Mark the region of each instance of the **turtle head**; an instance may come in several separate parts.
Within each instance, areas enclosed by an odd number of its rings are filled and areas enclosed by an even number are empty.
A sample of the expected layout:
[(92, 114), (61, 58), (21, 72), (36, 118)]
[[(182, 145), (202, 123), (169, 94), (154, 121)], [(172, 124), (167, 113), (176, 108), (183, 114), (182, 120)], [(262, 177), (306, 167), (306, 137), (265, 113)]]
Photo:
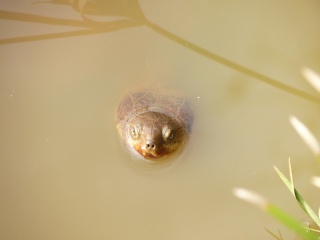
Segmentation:
[(175, 152), (183, 145), (185, 141), (186, 135), (183, 129), (179, 123), (174, 119), (164, 114), (157, 112), (146, 112), (137, 116), (130, 122), (129, 126), (128, 143), (132, 145), (135, 150), (146, 159), (151, 160), (156, 160), (164, 156), (167, 156)]

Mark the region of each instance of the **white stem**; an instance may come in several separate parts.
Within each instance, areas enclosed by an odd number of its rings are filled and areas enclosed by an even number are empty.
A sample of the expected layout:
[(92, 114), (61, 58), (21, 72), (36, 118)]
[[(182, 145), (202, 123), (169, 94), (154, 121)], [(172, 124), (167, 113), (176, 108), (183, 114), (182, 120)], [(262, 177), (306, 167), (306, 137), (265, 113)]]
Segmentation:
[(292, 115), (289, 119), (291, 123), (297, 132), (310, 149), (311, 149), (316, 156), (319, 156), (320, 152), (320, 148), (319, 144), (317, 140), (314, 136), (309, 130), (300, 120), (293, 116)]
[(236, 188), (233, 190), (233, 194), (240, 199), (241, 199), (248, 202), (253, 204), (259, 207), (264, 208), (267, 204), (267, 200), (262, 197), (262, 196), (255, 193), (249, 190), (242, 188)]
[(312, 177), (311, 182), (312, 184), (319, 188), (320, 188), (320, 177)]
[(304, 67), (304, 69), (303, 67), (301, 71), (302, 73), (302, 74), (309, 83), (311, 85), (319, 92), (320, 92), (320, 76), (316, 73), (310, 69), (306, 67)]

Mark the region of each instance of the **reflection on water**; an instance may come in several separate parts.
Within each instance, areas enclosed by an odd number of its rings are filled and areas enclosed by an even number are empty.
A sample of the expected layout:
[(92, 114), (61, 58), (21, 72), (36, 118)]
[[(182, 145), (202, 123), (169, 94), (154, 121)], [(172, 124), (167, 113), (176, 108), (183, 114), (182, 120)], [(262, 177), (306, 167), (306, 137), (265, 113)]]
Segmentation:
[[(295, 95), (318, 103), (320, 102), (320, 98), (309, 94), (296, 88), (290, 86), (275, 80), (263, 74), (254, 71), (211, 52), (166, 30), (154, 23), (147, 20), (144, 15), (137, 0), (128, 1), (124, 0), (116, 1), (108, 1), (98, 0), (94, 1), (84, 0), (53, 0), (46, 3), (72, 6), (77, 11), (81, 13), (84, 21), (74, 20), (69, 20), (57, 18), (45, 17), (29, 14), (17, 13), (6, 11), (0, 11), (0, 15), (2, 19), (8, 19), (26, 22), (32, 22), (57, 25), (75, 26), (89, 28), (89, 29), (60, 33), (48, 34), (35, 36), (31, 36), (0, 40), (0, 44), (5, 44), (58, 38), (100, 33), (104, 33), (114, 31), (124, 28), (135, 27), (141, 25), (145, 25), (165, 37), (197, 53), (242, 73), (255, 78), (277, 88)], [(92, 15), (116, 16), (129, 18), (129, 20), (123, 20), (104, 22), (93, 21), (84, 15)]]
[[(0, 237), (6, 239), (86, 239), (90, 238), (135, 239), (231, 239), (235, 238), (254, 239), (271, 239), (264, 227), (273, 230), (279, 228), (278, 224), (253, 208), (233, 198), (231, 189), (237, 186), (248, 187), (283, 205), (295, 215), (300, 215), (291, 197), (273, 172), (272, 165), (285, 166), (290, 155), (295, 172), (296, 184), (303, 186), (304, 195), (312, 203), (318, 193), (311, 191), (307, 182), (310, 175), (317, 174), (317, 166), (312, 156), (288, 123), (288, 116), (295, 115), (311, 128), (312, 132), (319, 136), (320, 128), (318, 122), (319, 113), (316, 94), (304, 81), (300, 75), (300, 67), (306, 65), (318, 72), (319, 33), (318, 16), (319, 3), (310, 1), (285, 3), (271, 2), (223, 3), (219, 1), (154, 2), (130, 1), (72, 1), (70, 5), (65, 5), (66, 1), (51, 1), (52, 5), (24, 0), (19, 5), (6, 1), (0, 4), (2, 24), (6, 30), (1, 33), (1, 111), (0, 174), (1, 204)], [(129, 158), (120, 145), (115, 127), (115, 109), (122, 93), (126, 90), (146, 83), (163, 86), (185, 92), (191, 100), (195, 110), (195, 123), (189, 145), (179, 164), (167, 172), (159, 174), (145, 174), (125, 163)], [(97, 3), (117, 7), (94, 8)], [(291, 237), (284, 229), (280, 229), (287, 240)], [(110, 20), (111, 15), (119, 18)]]

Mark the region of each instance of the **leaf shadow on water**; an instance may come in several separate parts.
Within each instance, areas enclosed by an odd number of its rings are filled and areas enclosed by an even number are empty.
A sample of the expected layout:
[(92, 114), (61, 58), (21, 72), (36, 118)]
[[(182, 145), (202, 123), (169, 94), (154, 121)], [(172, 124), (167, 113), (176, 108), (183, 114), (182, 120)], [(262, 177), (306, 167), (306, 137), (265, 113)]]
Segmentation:
[[(144, 15), (138, 0), (97, 0), (93, 1), (85, 0), (53, 0), (45, 2), (35, 2), (35, 4), (45, 3), (50, 4), (65, 5), (71, 7), (82, 15), (82, 20), (74, 20), (43, 16), (32, 14), (14, 12), (10, 11), (0, 10), (0, 19), (11, 20), (26, 22), (82, 28), (72, 31), (17, 37), (4, 39), (0, 39), (0, 45), (42, 40), (79, 36), (92, 34), (112, 32), (122, 29), (143, 26), (148, 27), (162, 36), (190, 50), (221, 64), (241, 73), (259, 80), (278, 89), (315, 103), (320, 104), (320, 98), (274, 79), (220, 56), (201, 47), (171, 32), (148, 20)], [(120, 17), (120, 20), (102, 22), (91, 19), (91, 16), (107, 16)]]

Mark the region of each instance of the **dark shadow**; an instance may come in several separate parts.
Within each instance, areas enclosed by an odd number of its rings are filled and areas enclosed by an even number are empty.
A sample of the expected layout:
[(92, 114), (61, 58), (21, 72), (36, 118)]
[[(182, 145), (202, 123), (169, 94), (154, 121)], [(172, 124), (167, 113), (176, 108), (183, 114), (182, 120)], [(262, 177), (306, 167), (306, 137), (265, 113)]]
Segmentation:
[[(280, 82), (260, 73), (254, 71), (211, 52), (195, 44), (184, 39), (146, 19), (140, 7), (138, 0), (102, 0), (83, 2), (75, 1), (71, 5), (68, 0), (53, 0), (46, 3), (55, 4), (68, 5), (72, 7), (81, 14), (84, 20), (72, 20), (41, 16), (30, 14), (12, 12), (0, 10), (0, 19), (55, 25), (79, 27), (84, 29), (72, 31), (48, 34), (37, 35), (4, 39), (0, 39), (0, 45), (25, 42), (60, 38), (110, 32), (122, 29), (145, 25), (162, 36), (171, 40), (188, 49), (234, 70), (246, 75), (257, 79), (280, 90), (287, 92), (302, 98), (320, 104), (320, 98)], [(116, 21), (102, 22), (92, 20), (88, 15), (112, 16), (125, 17), (125, 19)]]
[(0, 10), (0, 19), (12, 20), (26, 22), (46, 24), (50, 25), (54, 25), (78, 27), (85, 28), (79, 30), (62, 32), (56, 33), (44, 34), (19, 37), (4, 39), (0, 39), (0, 45), (33, 41), (53, 39), (59, 38), (70, 37), (92, 34), (110, 32), (126, 28), (136, 27), (137, 26), (142, 25), (142, 23), (136, 21), (128, 20), (122, 20), (106, 22), (96, 22), (88, 19), (80, 20), (61, 19), (61, 18), (48, 17), (31, 14), (20, 13)]
[(50, 17), (42, 16), (31, 14), (21, 13), (2, 10), (0, 10), (0, 19), (11, 20), (25, 22), (37, 23), (53, 25), (69, 26), (78, 27), (83, 27), (90, 28), (90, 24), (89, 23), (82, 20), (73, 20), (65, 19)]
[(38, 2), (38, 4), (43, 3), (62, 5), (70, 6), (76, 11), (83, 15), (108, 16), (126, 17), (133, 20), (138, 21), (145, 19), (143, 12), (141, 8), (138, 0), (93, 0), (95, 1), (88, 0), (74, 0), (71, 4), (70, 0), (47, 0), (49, 1)]
[(320, 98), (303, 91), (280, 82), (260, 73), (256, 72), (245, 67), (237, 63), (231, 61), (218, 55), (211, 52), (176, 35), (168, 31), (153, 23), (147, 22), (149, 27), (163, 36), (165, 36), (175, 42), (184, 47), (196, 52), (201, 55), (221, 64), (246, 75), (257, 79), (279, 89), (295, 95), (297, 96), (316, 103), (320, 103)]

